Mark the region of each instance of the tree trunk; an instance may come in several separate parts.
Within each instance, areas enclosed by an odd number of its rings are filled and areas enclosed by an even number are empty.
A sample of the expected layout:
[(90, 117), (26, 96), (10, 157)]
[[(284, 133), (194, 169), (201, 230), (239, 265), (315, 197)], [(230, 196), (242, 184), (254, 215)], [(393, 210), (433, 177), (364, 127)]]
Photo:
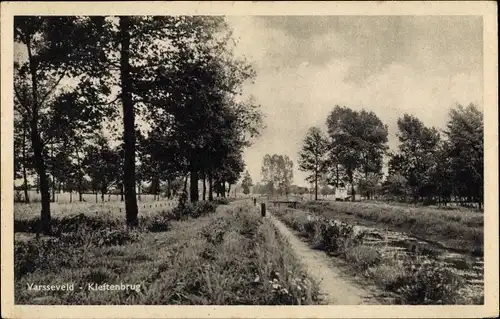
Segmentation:
[(31, 126), (31, 135), (35, 164), (37, 170), (40, 183), (41, 201), (42, 203), (40, 229), (45, 234), (51, 234), (50, 223), (51, 219), (50, 208), (50, 196), (48, 179), (46, 173), (46, 168), (43, 156), (43, 149), (41, 139), (38, 130), (38, 111), (39, 107), (38, 102), (38, 82), (36, 76), (36, 68), (33, 62), (33, 59), (31, 51), (30, 41), (27, 41), (28, 54), (28, 58), (32, 83), (32, 88), (31, 92), (32, 96), (32, 110), (30, 126)]
[(35, 165), (38, 174), (39, 182), (39, 190), (41, 194), (41, 221), (40, 225), (42, 233), (47, 235), (51, 233), (50, 226), (51, 217), (50, 210), (50, 202), (49, 183), (48, 178), (46, 172), (46, 168), (45, 163), (43, 157), (43, 152), (37, 125), (37, 118), (34, 114), (31, 123), (31, 136), (34, 154)]
[(355, 197), (356, 193), (355, 192), (354, 185), (351, 181), (351, 189), (352, 199), (353, 203), (355, 201)]
[(228, 186), (227, 196), (230, 197), (231, 185), (230, 183)]
[(203, 201), (207, 200), (206, 199), (206, 176), (207, 175), (203, 174)]
[[(55, 180), (54, 171), (54, 167), (52, 167), (51, 178), (52, 176), (52, 202), (55, 202)], [(53, 162), (53, 143), (51, 146), (51, 156)]]
[(83, 193), (82, 188), (81, 181), (79, 181), (78, 191), (79, 195), (79, 201), (82, 202), (83, 200)]
[(129, 227), (136, 227), (138, 224), (138, 210), (135, 187), (136, 176), (135, 167), (135, 145), (136, 141), (135, 132), (135, 115), (134, 106), (131, 93), (132, 91), (132, 83), (130, 73), (130, 63), (129, 59), (130, 55), (130, 36), (129, 32), (130, 24), (130, 17), (121, 15), (119, 24), (121, 49), (120, 50), (120, 68), (121, 92), (121, 96), (123, 107), (124, 133), (124, 167), (123, 180), (125, 195), (125, 200), (126, 222)]
[(187, 187), (188, 175), (186, 175), (184, 179), (184, 181), (183, 192), (186, 193), (187, 191)]
[(199, 201), (199, 197), (198, 180), (198, 172), (194, 165), (191, 165), (190, 180), (190, 198), (191, 202), (195, 202)]
[(158, 192), (159, 188), (159, 181), (158, 176), (156, 173), (155, 175), (152, 179), (152, 191), (154, 196), (154, 200), (158, 200), (159, 198)]
[(340, 187), (339, 186), (339, 165), (337, 162), (336, 167), (336, 188)]
[(208, 198), (209, 201), (213, 201), (213, 180), (211, 174), (209, 174), (208, 179), (209, 179), (209, 183)]
[(220, 190), (223, 198), (227, 197), (226, 196), (225, 191), (225, 183), (224, 181), (220, 183)]
[(124, 186), (122, 182), (120, 185), (120, 201), (122, 201), (123, 203), (124, 199)]
[(141, 201), (141, 191), (142, 191), (141, 187), (141, 183), (140, 179), (137, 179), (137, 196), (139, 201)]
[(70, 201), (68, 202), (72, 203), (72, 189), (69, 190), (70, 197)]
[(351, 201), (355, 202), (355, 194), (353, 178), (353, 172), (351, 172), (348, 174), (350, 185), (351, 183), (351, 197), (352, 195)]
[(28, 183), (27, 178), (26, 161), (27, 163), (26, 156), (26, 117), (24, 117), (23, 120), (23, 137), (22, 144), (23, 164), (23, 178), (24, 188), (25, 202), (28, 203), (30, 202), (28, 191)]
[(172, 198), (171, 185), (171, 180), (169, 179), (167, 179), (167, 198), (170, 200)]
[(78, 179), (78, 183), (77, 188), (79, 196), (79, 201), (81, 202), (83, 201), (82, 192), (83, 192), (82, 187), (82, 177), (83, 179), (80, 169), (81, 167), (79, 154), (78, 149), (79, 148), (76, 148), (77, 156), (78, 173), (77, 177)]
[(106, 189), (103, 184), (101, 187), (101, 201), (104, 202), (104, 198), (106, 191)]
[(315, 199), (317, 202), (318, 198), (318, 174), (319, 173), (315, 172)]

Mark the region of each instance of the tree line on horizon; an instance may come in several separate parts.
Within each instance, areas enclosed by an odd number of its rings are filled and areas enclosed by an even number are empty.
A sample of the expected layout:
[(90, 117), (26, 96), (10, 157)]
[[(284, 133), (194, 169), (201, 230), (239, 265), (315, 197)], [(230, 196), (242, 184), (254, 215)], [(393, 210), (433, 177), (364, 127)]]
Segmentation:
[[(428, 127), (414, 115), (405, 114), (397, 120), (399, 147), (393, 151), (389, 151), (387, 125), (383, 124), (375, 113), (364, 110), (356, 111), (346, 107), (336, 106), (328, 116), (326, 122), (327, 132), (323, 132), (317, 127), (311, 127), (304, 140), (299, 156), (299, 169), (309, 173), (307, 180), (315, 185), (315, 198), (318, 198), (318, 183), (324, 181), (335, 188), (344, 183), (350, 185), (353, 201), (356, 190), (368, 199), (374, 195), (393, 200), (430, 203), (447, 203), (453, 201), (464, 203), (477, 203), (480, 208), (483, 204), (484, 184), (484, 168), (483, 115), (475, 105), (471, 104), (466, 107), (459, 105), (450, 111), (445, 130), (440, 131), (433, 127)], [(388, 173), (385, 177), (383, 172), (384, 160), (388, 163)]]
[(193, 203), (199, 200), (198, 183), (202, 181), (204, 199), (213, 200), (213, 194), (226, 194), (226, 185), (234, 184), (244, 170), (243, 151), (259, 133), (262, 126), (262, 115), (254, 100), (241, 100), (241, 85), (256, 76), (250, 64), (233, 53), (234, 39), (223, 17), (207, 16), (70, 16), (60, 17), (20, 16), (14, 18), (14, 40), (17, 47), (14, 68), (14, 178), (23, 179), (24, 200), (28, 201), (28, 176), (35, 175), (41, 196), (41, 232), (50, 233), (50, 204), (57, 187), (80, 194), (89, 189), (104, 196), (113, 187), (119, 189), (124, 199), (126, 223), (130, 227), (138, 226), (137, 185), (148, 180), (151, 193), (158, 195), (161, 183), (167, 185), (168, 193), (180, 186)]

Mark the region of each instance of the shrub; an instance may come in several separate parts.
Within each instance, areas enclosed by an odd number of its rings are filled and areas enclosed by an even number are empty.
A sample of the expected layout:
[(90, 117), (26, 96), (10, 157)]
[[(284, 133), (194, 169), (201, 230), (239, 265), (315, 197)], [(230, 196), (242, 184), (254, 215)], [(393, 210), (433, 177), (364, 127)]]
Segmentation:
[(28, 232), (33, 233), (37, 232), (38, 227), (39, 223), (39, 218), (36, 218), (32, 219), (25, 219), (17, 220), (19, 219), (14, 219), (14, 232)]
[(173, 210), (172, 214), (174, 219), (179, 220), (184, 220), (188, 218), (188, 217), (195, 218), (211, 213), (214, 213), (216, 210), (217, 204), (213, 202), (203, 201), (192, 203), (183, 203), (179, 202), (179, 205), (175, 208)]
[(374, 248), (366, 246), (357, 246), (352, 248), (345, 252), (345, 257), (347, 261), (351, 263), (354, 267), (359, 270), (364, 271), (379, 264), (382, 260), (380, 252)]
[(60, 219), (52, 219), (52, 232), (55, 236), (59, 236), (65, 233), (77, 232), (82, 231), (89, 231), (107, 228), (112, 228), (119, 227), (120, 223), (116, 220), (110, 219), (94, 216), (88, 216), (82, 213), (75, 216), (70, 216), (64, 217)]
[(24, 275), (35, 271), (38, 269), (57, 269), (71, 262), (71, 258), (65, 258), (74, 252), (71, 246), (66, 245), (57, 238), (51, 238), (47, 239), (40, 239), (16, 242), (14, 252), (14, 268), (15, 278), (18, 279)]
[(401, 278), (393, 288), (401, 297), (400, 302), (404, 304), (456, 304), (460, 297), (458, 292), (463, 285), (461, 278), (454, 274), (448, 269), (438, 262), (433, 261), (429, 262), (425, 262), (419, 265), (410, 262), (406, 269), (406, 276)]
[(158, 214), (144, 218), (141, 218), (140, 225), (142, 225), (142, 229), (147, 231), (154, 232), (162, 232), (170, 230), (171, 226), (170, 221), (173, 217), (171, 213), (167, 211), (163, 211)]
[(229, 200), (226, 198), (218, 198), (213, 201), (213, 202), (218, 205), (227, 205), (229, 204)]
[(208, 225), (203, 227), (201, 231), (201, 234), (210, 244), (215, 245), (221, 244), (224, 238), (224, 235), (229, 228), (229, 224), (223, 217), (218, 217), (212, 222)]
[(363, 240), (364, 236), (364, 232), (355, 233), (353, 226), (345, 223), (337, 223), (333, 221), (329, 221), (323, 220), (320, 225), (321, 237), (321, 244), (323, 249), (328, 252), (332, 254), (345, 254), (346, 251), (351, 248), (361, 244)]
[(54, 218), (52, 221), (52, 230), (55, 237), (37, 239), (33, 240), (16, 242), (14, 254), (15, 264), (15, 275), (17, 279), (25, 274), (33, 272), (38, 269), (57, 269), (75, 264), (78, 264), (78, 256), (82, 254), (85, 249), (92, 246), (105, 246), (122, 245), (129, 242), (137, 241), (139, 237), (139, 233), (135, 230), (129, 230), (122, 226), (120, 227), (116, 221), (86, 216), (82, 214), (76, 216), (66, 217), (59, 219)]

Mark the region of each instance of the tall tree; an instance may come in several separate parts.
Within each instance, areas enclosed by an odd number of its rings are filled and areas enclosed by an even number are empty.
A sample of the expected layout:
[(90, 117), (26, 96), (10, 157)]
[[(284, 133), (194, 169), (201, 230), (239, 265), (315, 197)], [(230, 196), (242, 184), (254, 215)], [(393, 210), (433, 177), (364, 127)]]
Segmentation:
[[(34, 164), (39, 180), (42, 206), (41, 213), (41, 231), (46, 234), (50, 233), (50, 200), (45, 153), (47, 143), (44, 139), (41, 124), (44, 116), (50, 108), (50, 100), (58, 94), (61, 81), (68, 76), (78, 76), (85, 74), (100, 75), (95, 73), (95, 62), (102, 58), (100, 42), (95, 40), (93, 33), (98, 32), (101, 19), (97, 17), (88, 18), (72, 17), (57, 17), (19, 16), (14, 18), (14, 41), (23, 47), (24, 51), (17, 56), (14, 66), (15, 74), (14, 85), (16, 100), (27, 116), (26, 120), (29, 124), (31, 145), (33, 149)], [(95, 27), (89, 28), (90, 23)]]
[(242, 181), (241, 185), (243, 189), (243, 193), (247, 196), (250, 192), (250, 188), (253, 186), (251, 177), (248, 171), (249, 170), (247, 170)]
[(293, 180), (293, 163), (287, 155), (280, 155), (276, 154), (272, 155), (266, 154), (263, 160), (262, 168), (261, 169), (263, 181), (268, 186), (271, 193), (273, 196), (275, 189), (279, 191), (280, 195), (287, 195), (292, 184)]
[(325, 170), (326, 157), (328, 150), (328, 143), (325, 137), (319, 128), (315, 127), (311, 127), (308, 132), (303, 142), (303, 146), (299, 154), (299, 169), (311, 173), (307, 178), (308, 181), (314, 183), (315, 191), (315, 200), (318, 200), (318, 180)]
[(26, 203), (30, 203), (29, 192), (28, 174), (32, 169), (32, 155), (30, 150), (29, 127), (25, 114), (20, 114), (17, 107), (15, 108), (14, 121), (14, 178), (22, 178), (23, 182), (24, 200)]
[(340, 167), (344, 171), (351, 186), (352, 200), (355, 201), (355, 189), (354, 187), (356, 174), (361, 171), (366, 181), (369, 173), (373, 173), (380, 174), (382, 167), (383, 157), (387, 149), (387, 128), (373, 112), (369, 112), (362, 110), (358, 112), (346, 107), (336, 106), (329, 115), (327, 119), (328, 134), (330, 138), (330, 163), (334, 165), (335, 169), (335, 183), (338, 187)]
[(94, 144), (87, 147), (86, 153), (86, 157), (83, 163), (86, 168), (87, 174), (92, 180), (93, 189), (95, 192), (97, 200), (97, 193), (101, 192), (101, 200), (104, 201), (104, 196), (108, 193), (108, 189), (113, 185), (117, 183), (117, 177), (119, 177), (120, 161), (119, 154), (109, 146), (108, 140), (101, 133), (96, 135)]
[(406, 179), (411, 190), (413, 199), (416, 201), (420, 198), (432, 196), (432, 183), (430, 177), (430, 172), (435, 163), (435, 157), (439, 144), (440, 138), (439, 133), (434, 127), (428, 128), (417, 118), (408, 114), (404, 114), (398, 121), (398, 127), (399, 131), (398, 136), (400, 142), (399, 149), (399, 156), (403, 163), (403, 169), (402, 174)]
[[(243, 60), (236, 59), (230, 47), (231, 34), (223, 18), (213, 17), (183, 17), (186, 28), (185, 33), (192, 34), (190, 43), (176, 40), (179, 50), (178, 54), (171, 56), (156, 73), (150, 75), (154, 82), (144, 76), (138, 86), (144, 99), (155, 106), (155, 112), (145, 112), (154, 126), (168, 127), (173, 138), (178, 143), (179, 155), (185, 159), (190, 178), (190, 197), (193, 202), (199, 199), (198, 181), (203, 176), (208, 177), (209, 187), (213, 184), (216, 170), (220, 170), (224, 160), (229, 158), (231, 153), (238, 152), (248, 144), (248, 137), (255, 133), (260, 116), (253, 104), (235, 102), (243, 82), (254, 76), (250, 66)], [(217, 183), (229, 182), (225, 180)]]
[(455, 181), (455, 192), (461, 198), (465, 198), (469, 201), (477, 202), (481, 206), (483, 202), (484, 188), (484, 139), (483, 114), (479, 111), (475, 105), (471, 104), (466, 107), (460, 105), (455, 109), (451, 110), (450, 117), (445, 133), (447, 138), (448, 146), (448, 154)]
[(131, 22), (131, 18), (127, 16), (121, 16), (119, 20), (120, 59), (119, 69), (120, 73), (120, 81), (121, 91), (120, 95), (123, 109), (123, 123), (124, 157), (123, 175), (124, 181), (123, 181), (125, 197), (125, 208), (127, 225), (133, 227), (138, 226), (138, 210), (136, 194), (136, 177), (135, 160), (136, 152), (135, 145), (136, 141), (135, 130), (135, 114), (134, 103), (132, 98), (133, 82), (131, 72), (131, 66), (130, 62), (131, 58), (131, 33), (135, 26)]

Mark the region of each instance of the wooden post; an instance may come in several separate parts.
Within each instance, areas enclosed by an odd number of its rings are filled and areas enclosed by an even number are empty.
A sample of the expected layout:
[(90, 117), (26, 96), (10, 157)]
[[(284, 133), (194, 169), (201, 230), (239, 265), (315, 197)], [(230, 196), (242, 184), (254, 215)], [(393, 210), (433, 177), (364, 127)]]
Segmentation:
[(265, 203), (261, 203), (261, 213), (262, 217), (265, 217), (266, 215), (266, 210)]

